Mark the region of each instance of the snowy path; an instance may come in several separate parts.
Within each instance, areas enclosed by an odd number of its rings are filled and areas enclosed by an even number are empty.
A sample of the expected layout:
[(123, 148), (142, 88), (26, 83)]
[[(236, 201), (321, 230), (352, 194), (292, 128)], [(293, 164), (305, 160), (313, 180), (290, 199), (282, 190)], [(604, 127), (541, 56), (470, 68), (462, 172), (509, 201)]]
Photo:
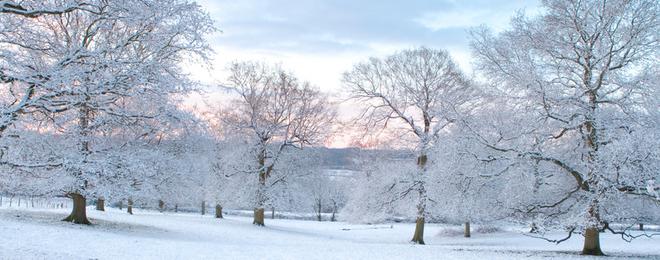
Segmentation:
[[(325, 259), (506, 259), (519, 258), (542, 259), (554, 258), (563, 259), (569, 258), (590, 259), (576, 254), (581, 247), (581, 241), (579, 236), (559, 246), (511, 232), (488, 234), (473, 234), (474, 238), (450, 237), (437, 235), (447, 226), (430, 224), (426, 229), (426, 246), (410, 245), (408, 240), (414, 228), (412, 224), (374, 225), (356, 225), (339, 222), (323, 222), (292, 220), (266, 220), (267, 227), (252, 226), (250, 218), (229, 216), (221, 221), (210, 216), (136, 211), (136, 215), (131, 215), (112, 209), (107, 212), (99, 212), (89, 208), (88, 214), (96, 226), (80, 226), (57, 221), (66, 215), (66, 210), (21, 211), (0, 208), (0, 259)], [(607, 259), (638, 257), (644, 259), (660, 259), (660, 238), (636, 240), (632, 243), (627, 243), (612, 235), (605, 235), (602, 240), (603, 250), (610, 255)]]

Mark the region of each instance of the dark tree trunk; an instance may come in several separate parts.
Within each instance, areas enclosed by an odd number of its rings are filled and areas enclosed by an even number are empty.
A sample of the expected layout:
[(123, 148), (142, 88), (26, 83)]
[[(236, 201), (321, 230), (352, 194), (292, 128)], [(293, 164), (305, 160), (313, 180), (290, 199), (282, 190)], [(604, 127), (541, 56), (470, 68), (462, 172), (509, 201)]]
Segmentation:
[(254, 217), (253, 224), (260, 226), (264, 226), (264, 215), (265, 211), (264, 208), (256, 208), (254, 211)]
[[(642, 231), (644, 230), (644, 224), (643, 223), (639, 223), (639, 230)], [(0, 204), (1, 206), (1, 201)]]
[(96, 206), (96, 210), (101, 211), (105, 211), (104, 202), (105, 202), (104, 198), (100, 197), (97, 200)]
[(165, 208), (165, 204), (163, 200), (159, 200), (158, 203), (159, 210), (161, 213), (164, 212)]
[(275, 219), (275, 209), (273, 206), (271, 213), (271, 219)]
[(333, 199), (333, 207), (331, 218), (331, 222), (335, 222), (336, 220), (337, 204)]
[(127, 212), (128, 213), (132, 215), (133, 215), (133, 203), (132, 199), (128, 199)]
[(72, 222), (76, 224), (84, 224), (88, 225), (91, 224), (86, 215), (86, 199), (81, 194), (73, 193), (69, 195), (73, 201), (73, 206), (71, 214), (62, 221)]
[(202, 201), (201, 206), (201, 215), (205, 215), (206, 211), (206, 208), (205, 201)]
[(320, 199), (318, 201), (317, 199), (316, 211), (317, 221), (322, 221), (322, 203)]
[(424, 227), (425, 219), (422, 217), (418, 217), (416, 221), (416, 226), (415, 230), (414, 235), (411, 241), (414, 243), (419, 244), (425, 244), (423, 238), (424, 231)]
[(223, 217), (222, 210), (222, 206), (220, 204), (216, 204), (215, 209), (215, 218), (219, 218), (222, 219)]
[(119, 201), (118, 206), (120, 210), (123, 210), (123, 199)]
[(471, 237), (470, 222), (465, 222), (464, 227), (464, 237), (468, 238)]
[(178, 213), (178, 204), (175, 204), (175, 208), (174, 209), (175, 213)]

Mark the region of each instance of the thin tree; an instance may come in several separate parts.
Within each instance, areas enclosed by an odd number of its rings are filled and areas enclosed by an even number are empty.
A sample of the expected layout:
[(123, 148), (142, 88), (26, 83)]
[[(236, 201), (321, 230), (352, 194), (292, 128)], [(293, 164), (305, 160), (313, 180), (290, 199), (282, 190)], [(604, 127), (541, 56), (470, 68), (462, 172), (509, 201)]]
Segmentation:
[(364, 109), (356, 120), (360, 124), (368, 131), (376, 131), (380, 128), (391, 128), (404, 137), (411, 137), (409, 145), (415, 147), (417, 160), (417, 175), (404, 185), (409, 185), (401, 195), (404, 196), (413, 191), (417, 193), (416, 226), (412, 242), (424, 245), (424, 228), (428, 198), (426, 177), (429, 165), (428, 154), (443, 130), (456, 121), (458, 113), (472, 97), (472, 89), (465, 77), (446, 51), (423, 48), (402, 51), (383, 59), (373, 58), (366, 62), (355, 65), (353, 70), (344, 74), (343, 81), (350, 98), (364, 104)]
[(335, 117), (335, 112), (325, 96), (306, 82), (301, 82), (291, 74), (278, 67), (254, 62), (241, 62), (232, 64), (230, 68), (229, 89), (238, 96), (232, 103), (235, 112), (227, 118), (227, 123), (246, 136), (253, 147), (250, 155), (253, 159), (250, 166), (244, 171), (257, 177), (257, 185), (254, 198), (254, 224), (264, 226), (264, 219), (265, 207), (268, 201), (268, 186), (279, 181), (269, 179), (278, 168), (280, 157), (290, 148), (300, 148), (316, 144), (323, 140), (329, 125)]

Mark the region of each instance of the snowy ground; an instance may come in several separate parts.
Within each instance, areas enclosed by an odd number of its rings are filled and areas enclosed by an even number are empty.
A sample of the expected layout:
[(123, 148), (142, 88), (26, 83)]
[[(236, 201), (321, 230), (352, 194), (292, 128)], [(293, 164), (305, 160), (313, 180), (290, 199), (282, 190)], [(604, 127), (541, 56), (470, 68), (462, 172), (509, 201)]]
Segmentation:
[[(114, 209), (102, 213), (89, 206), (88, 213), (95, 225), (89, 226), (76, 225), (59, 221), (69, 211), (65, 209), (0, 209), (0, 259), (252, 259), (462, 259), (547, 259), (551, 258), (600, 259), (581, 256), (577, 254), (582, 245), (580, 236), (558, 245), (527, 237), (515, 232), (502, 232), (487, 234), (473, 234), (473, 239), (447, 235), (447, 226), (431, 224), (427, 226), (425, 239), (428, 245), (411, 245), (408, 241), (415, 227), (411, 224), (373, 225), (357, 225), (338, 222), (317, 222), (313, 221), (266, 219), (266, 227), (252, 226), (250, 218), (233, 216), (220, 220), (207, 215), (147, 212), (136, 209), (136, 214), (132, 216)], [(612, 235), (605, 235), (601, 240), (604, 251), (611, 256), (606, 259), (660, 259), (660, 236), (653, 239), (640, 239), (627, 243)]]

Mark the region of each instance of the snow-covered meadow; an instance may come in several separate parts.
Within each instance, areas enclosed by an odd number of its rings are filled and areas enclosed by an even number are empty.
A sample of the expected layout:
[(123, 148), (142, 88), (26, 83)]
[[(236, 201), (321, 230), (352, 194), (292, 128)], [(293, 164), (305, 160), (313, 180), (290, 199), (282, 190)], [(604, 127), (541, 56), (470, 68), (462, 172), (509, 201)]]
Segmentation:
[[(115, 208), (109, 208), (104, 212), (88, 209), (89, 215), (94, 225), (78, 225), (60, 221), (69, 213), (67, 209), (25, 209), (9, 208), (5, 206), (0, 211), (0, 259), (521, 259), (592, 259), (592, 257), (578, 255), (582, 245), (582, 239), (577, 237), (561, 244), (557, 245), (523, 235), (518, 228), (510, 226), (494, 233), (480, 233), (474, 230), (472, 238), (464, 238), (460, 232), (454, 232), (458, 227), (436, 224), (427, 224), (427, 245), (413, 245), (409, 241), (414, 224), (400, 223), (369, 225), (353, 224), (342, 222), (323, 222), (296, 220), (269, 219), (266, 227), (252, 226), (252, 218), (228, 215), (223, 219), (216, 219), (211, 215), (204, 216), (194, 213), (162, 213), (154, 211), (136, 210), (135, 215), (129, 215)], [(628, 243), (611, 234), (604, 234), (601, 240), (602, 246), (611, 259), (660, 259), (660, 237), (639, 239)]]

